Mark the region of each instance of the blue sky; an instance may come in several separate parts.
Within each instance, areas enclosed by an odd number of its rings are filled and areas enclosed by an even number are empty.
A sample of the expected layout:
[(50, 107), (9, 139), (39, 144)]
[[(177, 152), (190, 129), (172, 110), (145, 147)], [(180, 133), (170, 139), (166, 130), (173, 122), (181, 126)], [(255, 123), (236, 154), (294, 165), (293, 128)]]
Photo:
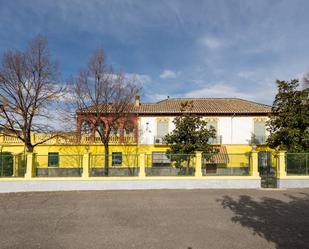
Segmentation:
[(309, 68), (309, 1), (305, 0), (264, 0), (188, 1), (159, 0), (155, 1), (122, 0), (107, 1), (101, 0), (55, 0), (51, 1), (29, 0), (0, 0), (0, 54), (8, 48), (23, 48), (34, 35), (40, 33), (48, 37), (53, 56), (59, 60), (63, 81), (78, 72), (84, 65), (95, 48), (102, 46), (106, 51), (108, 62), (118, 69), (130, 74), (136, 74), (143, 83), (143, 101), (156, 101), (167, 97), (238, 97), (270, 104), (276, 91), (275, 79), (283, 79), (300, 78)]

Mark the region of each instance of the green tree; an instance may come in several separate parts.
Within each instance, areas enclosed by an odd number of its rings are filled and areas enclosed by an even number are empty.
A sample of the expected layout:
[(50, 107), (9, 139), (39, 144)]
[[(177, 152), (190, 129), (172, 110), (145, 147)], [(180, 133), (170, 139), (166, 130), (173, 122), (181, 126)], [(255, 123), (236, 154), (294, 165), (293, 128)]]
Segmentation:
[(271, 132), (267, 142), (270, 147), (285, 150), (289, 152), (309, 152), (309, 109), (308, 88), (300, 89), (299, 82), (296, 78), (290, 81), (283, 81), (277, 80), (278, 92), (273, 103), (272, 110), (268, 124), (268, 130)]
[(169, 134), (165, 136), (165, 141), (170, 148), (167, 152), (167, 156), (171, 159), (170, 160), (175, 162), (176, 167), (182, 167), (183, 162), (186, 161), (187, 163), (187, 168), (189, 168), (191, 159), (189, 155), (195, 153), (195, 151), (202, 151), (203, 154), (209, 153), (213, 153), (214, 151), (213, 147), (209, 143), (209, 138), (216, 138), (216, 131), (212, 126), (209, 130), (207, 127), (207, 122), (203, 120), (201, 116), (194, 115), (191, 111), (193, 107), (193, 102), (187, 101), (181, 104), (181, 109), (182, 115), (176, 117), (173, 121), (175, 125), (175, 129)]

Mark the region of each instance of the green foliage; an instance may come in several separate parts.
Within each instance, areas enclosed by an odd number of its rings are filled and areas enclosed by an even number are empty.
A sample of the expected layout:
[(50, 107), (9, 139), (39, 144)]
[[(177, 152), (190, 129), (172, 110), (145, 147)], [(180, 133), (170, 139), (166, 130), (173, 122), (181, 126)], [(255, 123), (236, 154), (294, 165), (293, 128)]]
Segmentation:
[[(175, 125), (175, 129), (169, 134), (165, 138), (165, 142), (171, 147), (167, 152), (168, 156), (172, 154), (180, 154), (184, 155), (193, 154), (197, 151), (201, 151), (204, 153), (209, 153), (213, 152), (212, 146), (208, 142), (210, 138), (215, 138), (216, 133), (215, 128), (207, 129), (207, 122), (199, 116), (193, 115), (189, 112), (192, 110), (193, 104), (192, 102), (184, 102), (182, 105), (182, 115), (175, 118), (173, 122)], [(187, 160), (189, 166), (191, 157), (187, 156), (180, 156), (176, 157), (174, 155), (171, 159), (175, 158), (176, 166), (180, 166), (182, 161)]]
[(0, 176), (12, 176), (13, 174), (13, 155), (11, 153), (7, 152), (4, 152), (0, 153)]
[(295, 79), (290, 81), (281, 81), (277, 80), (278, 92), (273, 103), (272, 110), (268, 124), (268, 129), (270, 132), (270, 136), (267, 141), (268, 145), (272, 148), (276, 148), (289, 151), (287, 152), (309, 152), (309, 98), (308, 100), (309, 92), (309, 88), (299, 89), (299, 81)]

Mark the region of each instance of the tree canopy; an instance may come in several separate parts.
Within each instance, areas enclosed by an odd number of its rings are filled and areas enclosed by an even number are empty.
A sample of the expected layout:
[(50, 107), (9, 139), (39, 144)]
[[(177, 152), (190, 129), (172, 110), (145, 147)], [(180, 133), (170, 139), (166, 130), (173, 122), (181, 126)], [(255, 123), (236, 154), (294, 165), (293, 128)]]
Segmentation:
[(170, 154), (191, 154), (198, 150), (204, 153), (209, 153), (213, 151), (212, 147), (209, 143), (209, 138), (215, 138), (216, 132), (212, 126), (209, 130), (207, 127), (207, 121), (203, 120), (201, 116), (194, 115), (189, 112), (193, 108), (193, 103), (187, 101), (182, 104), (182, 115), (176, 117), (173, 121), (175, 125), (175, 129), (169, 134), (165, 137), (165, 141), (170, 147), (167, 153)]
[(309, 90), (306, 86), (301, 90), (299, 82), (296, 78), (290, 81), (285, 81), (277, 80), (278, 92), (273, 103), (272, 110), (268, 124), (268, 130), (270, 131), (270, 135), (267, 141), (270, 147), (285, 150), (289, 152), (309, 152), (309, 101), (308, 96)]

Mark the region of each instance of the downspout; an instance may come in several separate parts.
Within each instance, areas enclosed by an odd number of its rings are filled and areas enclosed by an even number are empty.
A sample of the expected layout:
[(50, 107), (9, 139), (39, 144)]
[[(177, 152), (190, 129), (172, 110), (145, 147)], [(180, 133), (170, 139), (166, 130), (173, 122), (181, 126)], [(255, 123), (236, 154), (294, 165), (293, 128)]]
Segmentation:
[(233, 118), (235, 117), (235, 113), (234, 112), (231, 118), (231, 144), (233, 144)]

